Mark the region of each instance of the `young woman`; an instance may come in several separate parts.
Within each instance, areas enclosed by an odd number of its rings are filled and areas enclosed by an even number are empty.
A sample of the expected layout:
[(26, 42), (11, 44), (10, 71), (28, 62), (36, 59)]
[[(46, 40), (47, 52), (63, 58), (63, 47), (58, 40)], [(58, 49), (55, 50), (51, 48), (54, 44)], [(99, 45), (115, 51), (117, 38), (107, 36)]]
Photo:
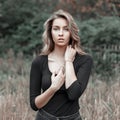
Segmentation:
[(81, 48), (80, 43), (80, 39), (78, 33), (79, 31), (77, 26), (72, 16), (67, 12), (62, 10), (58, 10), (57, 12), (53, 13), (49, 19), (44, 23), (45, 30), (43, 34), (43, 38), (44, 46), (42, 51), (40, 55), (35, 58), (32, 63), (30, 74), (30, 103), (33, 110), (38, 111), (36, 116), (36, 120), (81, 120), (81, 117), (79, 111), (79, 103), (78, 101), (80, 97), (83, 93), (87, 85), (92, 65), (92, 58), (84, 52)]

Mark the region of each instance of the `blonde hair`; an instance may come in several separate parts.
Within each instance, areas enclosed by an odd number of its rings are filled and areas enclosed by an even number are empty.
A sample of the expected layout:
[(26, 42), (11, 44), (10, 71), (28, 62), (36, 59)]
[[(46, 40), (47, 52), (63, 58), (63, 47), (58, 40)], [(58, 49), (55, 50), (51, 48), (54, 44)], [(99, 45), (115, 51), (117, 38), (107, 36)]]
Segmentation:
[(70, 34), (70, 40), (69, 44), (71, 44), (73, 48), (75, 48), (78, 53), (80, 54), (84, 54), (86, 53), (82, 50), (80, 42), (80, 38), (78, 34), (79, 32), (79, 30), (72, 16), (67, 12), (62, 10), (57, 10), (59, 11), (54, 12), (52, 16), (51, 14), (51, 16), (44, 24), (44, 28), (45, 30), (42, 37), (43, 37), (43, 41), (44, 45), (42, 50), (41, 53), (43, 55), (47, 55), (54, 50), (54, 41), (53, 43), (51, 32), (53, 21), (58, 18), (63, 18), (67, 20), (69, 28)]

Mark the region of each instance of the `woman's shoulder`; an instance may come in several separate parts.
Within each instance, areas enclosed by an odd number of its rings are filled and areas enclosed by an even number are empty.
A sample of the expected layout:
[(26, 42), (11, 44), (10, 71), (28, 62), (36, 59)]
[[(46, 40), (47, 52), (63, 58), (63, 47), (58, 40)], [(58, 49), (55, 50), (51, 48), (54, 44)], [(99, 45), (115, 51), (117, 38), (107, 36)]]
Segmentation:
[(47, 55), (40, 55), (36, 56), (33, 60), (33, 63), (39, 64), (45, 62), (43, 61), (47, 60)]
[(81, 63), (88, 61), (92, 63), (93, 61), (92, 56), (88, 54), (81, 54), (77, 53), (76, 56), (77, 61), (81, 62), (79, 61), (83, 62)]
[(81, 54), (77, 53), (76, 56), (77, 58), (84, 59), (92, 59), (92, 56), (91, 55), (86, 53), (87, 54)]

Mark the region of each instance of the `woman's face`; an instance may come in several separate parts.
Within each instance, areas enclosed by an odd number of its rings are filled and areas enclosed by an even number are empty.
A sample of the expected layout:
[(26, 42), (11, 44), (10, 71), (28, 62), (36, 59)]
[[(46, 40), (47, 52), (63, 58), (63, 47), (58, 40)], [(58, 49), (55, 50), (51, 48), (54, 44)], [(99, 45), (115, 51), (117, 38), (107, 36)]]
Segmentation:
[(62, 46), (60, 47), (64, 46), (67, 46), (69, 44), (70, 36), (70, 32), (68, 26), (67, 20), (63, 18), (58, 18), (54, 20), (52, 26), (52, 28), (51, 32), (53, 40), (55, 44), (55, 46)]

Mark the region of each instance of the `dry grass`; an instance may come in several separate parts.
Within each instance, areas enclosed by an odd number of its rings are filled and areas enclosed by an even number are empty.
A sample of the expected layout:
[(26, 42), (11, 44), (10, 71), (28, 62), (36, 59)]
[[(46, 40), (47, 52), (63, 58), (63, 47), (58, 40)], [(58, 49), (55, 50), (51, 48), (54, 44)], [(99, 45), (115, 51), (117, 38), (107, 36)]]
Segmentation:
[(4, 94), (0, 96), (0, 120), (32, 120), (33, 116), (33, 114), (31, 110), (30, 109), (28, 99), (28, 94), (29, 96), (28, 89), (29, 87), (27, 82), (28, 80), (24, 78), (19, 78), (15, 79), (15, 78), (13, 79), (9, 79), (4, 82), (4, 90), (5, 88), (4, 92), (3, 90)]
[(93, 83), (90, 82), (84, 94), (83, 95), (80, 100), (81, 109), (80, 111), (84, 119), (85, 120), (120, 120), (120, 96), (120, 82), (119, 80), (114, 82), (115, 83), (110, 84), (105, 82), (102, 82), (98, 80), (97, 80)]
[[(31, 110), (29, 103), (29, 77), (30, 63), (26, 62), (23, 61), (22, 56), (20, 60), (20, 57), (18, 60), (13, 58), (4, 60), (1, 57), (0, 62), (0, 111), (0, 120), (34, 120), (35, 116), (35, 112)], [(120, 84), (119, 75), (113, 79), (115, 79), (114, 81), (116, 82), (110, 83), (102, 82), (99, 80), (97, 80), (97, 77), (92, 76), (89, 83), (87, 88), (83, 95), (81, 96), (80, 101), (80, 108), (81, 106), (80, 112), (83, 119), (84, 120), (120, 120)], [(93, 80), (95, 81), (93, 83), (92, 79)]]

